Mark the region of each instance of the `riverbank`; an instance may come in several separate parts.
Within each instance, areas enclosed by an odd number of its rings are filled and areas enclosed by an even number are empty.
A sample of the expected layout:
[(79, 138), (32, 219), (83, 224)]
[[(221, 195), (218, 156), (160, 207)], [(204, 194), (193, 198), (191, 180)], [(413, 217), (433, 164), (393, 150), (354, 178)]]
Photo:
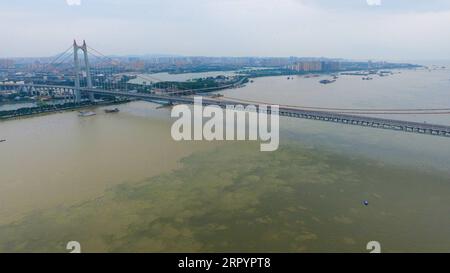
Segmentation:
[(221, 82), (217, 82), (216, 79), (210, 78), (199, 79), (192, 81), (181, 82), (173, 81), (162, 82), (158, 84), (158, 89), (163, 89), (176, 88), (174, 92), (178, 92), (182, 93), (185, 90), (201, 93), (211, 92), (225, 89), (232, 88), (242, 85), (248, 82), (248, 77), (244, 76), (240, 76), (232, 81)]
[(374, 70), (359, 68), (354, 68), (352, 67), (344, 69), (325, 71), (297, 71), (289, 69), (283, 68), (278, 68), (259, 70), (242, 70), (237, 74), (250, 78), (272, 77), (277, 76), (294, 76), (317, 75), (330, 75), (334, 74), (351, 75), (364, 75), (369, 74), (370, 71), (385, 70), (389, 71), (399, 69), (415, 69), (423, 67), (419, 65), (411, 65), (406, 67), (398, 65), (400, 66), (392, 66), (384, 68), (372, 69)]
[(115, 105), (125, 103), (133, 101), (129, 99), (124, 99), (122, 100), (106, 101), (91, 103), (92, 102), (72, 103), (59, 104), (52, 105), (48, 105), (33, 107), (22, 108), (14, 110), (0, 111), (0, 120), (7, 120), (19, 118), (30, 117), (41, 115), (49, 114), (58, 112), (73, 111), (98, 106), (102, 106)]

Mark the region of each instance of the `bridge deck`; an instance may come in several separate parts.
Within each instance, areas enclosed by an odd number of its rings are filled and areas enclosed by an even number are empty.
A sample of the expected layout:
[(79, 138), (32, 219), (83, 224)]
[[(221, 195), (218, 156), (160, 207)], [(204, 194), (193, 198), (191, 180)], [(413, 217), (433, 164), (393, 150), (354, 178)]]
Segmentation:
[[(361, 126), (400, 131), (439, 136), (450, 137), (450, 126), (414, 122), (398, 120), (379, 118), (337, 113), (335, 112), (306, 110), (297, 108), (279, 107), (279, 115), (282, 116), (332, 122), (344, 124)], [(191, 97), (172, 96), (129, 92), (108, 90), (103, 90), (92, 88), (80, 88), (80, 91), (105, 95), (134, 98), (151, 101), (165, 101), (177, 104), (193, 104), (195, 100)], [(232, 101), (204, 98), (203, 105), (218, 105), (222, 107), (239, 104), (245, 107), (251, 104)], [(62, 88), (69, 89), (74, 87), (64, 86), (42, 85), (16, 85), (22, 87), (24, 86), (36, 88)]]

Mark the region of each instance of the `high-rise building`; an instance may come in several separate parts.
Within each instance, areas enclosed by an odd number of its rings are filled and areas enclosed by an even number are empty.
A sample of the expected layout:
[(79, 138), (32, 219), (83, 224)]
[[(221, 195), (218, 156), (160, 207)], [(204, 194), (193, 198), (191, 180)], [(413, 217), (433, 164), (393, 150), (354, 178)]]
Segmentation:
[(299, 62), (290, 66), (289, 68), (292, 70), (299, 72), (317, 72), (322, 71), (322, 63), (319, 61), (303, 61)]
[(13, 68), (15, 63), (14, 62), (13, 60), (9, 59), (0, 59), (0, 68), (2, 69), (6, 69)]
[(340, 63), (336, 61), (301, 61), (287, 67), (290, 69), (299, 72), (319, 72), (338, 71), (340, 68)]
[(322, 67), (323, 71), (327, 72), (331, 72), (340, 70), (340, 63), (337, 61), (324, 61), (326, 62), (322, 62)]

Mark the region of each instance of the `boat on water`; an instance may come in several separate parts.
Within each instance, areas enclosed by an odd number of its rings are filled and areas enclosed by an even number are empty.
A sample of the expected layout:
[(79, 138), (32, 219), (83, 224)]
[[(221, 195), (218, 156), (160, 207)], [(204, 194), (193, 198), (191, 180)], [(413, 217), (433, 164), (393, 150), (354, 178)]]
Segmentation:
[(0, 139), (0, 144), (2, 142), (6, 142), (6, 139)]
[(161, 103), (161, 105), (157, 107), (156, 108), (156, 109), (160, 109), (167, 108), (174, 106), (174, 104), (170, 102), (168, 103)]
[(373, 78), (369, 77), (363, 77), (362, 80), (373, 80)]
[(80, 111), (79, 114), (80, 117), (87, 117), (96, 115), (96, 113), (92, 111)]
[(106, 114), (107, 113), (118, 113), (120, 110), (117, 108), (113, 108), (115, 109), (106, 109), (104, 110)]
[(225, 96), (222, 94), (215, 94), (211, 95), (211, 98), (219, 98)]
[(328, 84), (332, 83), (336, 81), (335, 79), (330, 80), (328, 79), (324, 79), (326, 80), (321, 80), (320, 83), (323, 84)]

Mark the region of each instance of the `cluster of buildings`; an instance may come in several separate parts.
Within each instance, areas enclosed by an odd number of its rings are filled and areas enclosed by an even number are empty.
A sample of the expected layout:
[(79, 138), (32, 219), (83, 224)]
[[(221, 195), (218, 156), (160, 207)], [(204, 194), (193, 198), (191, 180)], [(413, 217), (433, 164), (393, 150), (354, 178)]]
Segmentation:
[(0, 59), (0, 69), (10, 69), (15, 67), (15, 63), (14, 60), (8, 59)]
[(290, 70), (292, 70), (298, 72), (327, 72), (338, 71), (341, 69), (340, 64), (340, 62), (336, 61), (300, 61), (286, 67)]
[(126, 70), (145, 72), (173, 72), (177, 73), (188, 72), (196, 72), (220, 70), (233, 70), (240, 69), (244, 67), (284, 67), (295, 62), (294, 58), (270, 57), (216, 57), (194, 56), (142, 56), (138, 57), (114, 57), (124, 66)]

